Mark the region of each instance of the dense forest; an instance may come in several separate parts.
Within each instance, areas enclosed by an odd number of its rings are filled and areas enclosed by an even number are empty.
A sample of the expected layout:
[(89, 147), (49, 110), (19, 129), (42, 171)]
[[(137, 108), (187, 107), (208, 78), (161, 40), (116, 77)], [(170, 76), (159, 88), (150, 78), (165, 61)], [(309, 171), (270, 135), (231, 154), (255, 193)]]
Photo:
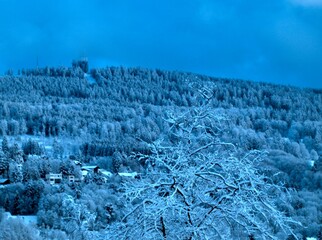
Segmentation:
[[(71, 67), (26, 69), (0, 77), (0, 134), (1, 138), (0, 159), (0, 239), (221, 239), (304, 239), (309, 237), (322, 238), (322, 89), (304, 89), (288, 86), (231, 79), (216, 78), (190, 73), (139, 68), (113, 67), (89, 69), (87, 61), (74, 61)], [(15, 216), (37, 215), (37, 224), (31, 225), (17, 218), (7, 218), (5, 212)], [(62, 174), (59, 183), (50, 184), (49, 174)], [(101, 170), (82, 175), (91, 165)]]

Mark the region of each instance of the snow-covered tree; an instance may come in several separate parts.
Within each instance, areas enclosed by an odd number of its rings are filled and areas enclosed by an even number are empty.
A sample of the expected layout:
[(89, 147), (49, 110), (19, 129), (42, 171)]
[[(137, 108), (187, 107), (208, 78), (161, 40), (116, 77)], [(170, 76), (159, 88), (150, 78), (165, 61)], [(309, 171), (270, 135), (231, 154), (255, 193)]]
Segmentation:
[(16, 163), (21, 165), (22, 164), (24, 163), (23, 156), (23, 152), (17, 143), (13, 143), (15, 144), (9, 149), (9, 155), (12, 161)]
[(53, 156), (56, 158), (62, 158), (62, 157), (64, 153), (64, 149), (63, 144), (59, 142), (55, 139), (53, 143)]
[(8, 128), (7, 120), (3, 119), (0, 121), (0, 134), (3, 136), (5, 136), (7, 132)]
[(4, 154), (8, 155), (9, 153), (9, 146), (7, 137), (3, 137), (2, 143), (1, 147), (2, 145), (2, 150), (4, 153)]
[(85, 204), (75, 200), (72, 196), (65, 193), (58, 193), (48, 196), (43, 196), (39, 204), (38, 218), (38, 222), (48, 227), (55, 229), (60, 229), (66, 232), (70, 237), (69, 239), (91, 239), (88, 237), (84, 237), (88, 230), (93, 230), (96, 216), (96, 212), (90, 212)]
[(19, 219), (9, 218), (7, 219), (6, 219), (0, 223), (0, 239), (7, 240), (5, 239), (16, 240), (37, 240), (41, 239), (37, 234), (37, 230), (33, 227), (30, 225), (25, 224), (22, 220)]
[(0, 148), (0, 175), (6, 173), (7, 173), (9, 166), (9, 161), (7, 157), (6, 157), (4, 153)]
[(116, 235), (118, 239), (245, 239), (250, 236), (266, 239), (285, 238), (289, 235), (293, 235), (290, 225), (295, 222), (280, 213), (275, 206), (275, 201), (277, 197), (282, 201), (284, 193), (283, 188), (274, 184), (267, 178), (260, 174), (256, 166), (261, 162), (264, 153), (260, 151), (240, 152), (233, 144), (224, 142), (220, 139), (226, 119), (216, 114), (211, 108), (201, 107), (177, 117), (170, 116), (167, 120), (170, 126), (170, 140), (159, 140), (150, 145), (151, 155), (138, 154), (137, 157), (145, 160), (147, 173), (138, 180), (132, 180), (124, 185), (125, 206), (126, 212), (121, 222), (110, 227), (110, 233)]
[(43, 153), (43, 149), (39, 146), (38, 142), (35, 141), (29, 138), (27, 142), (23, 142), (22, 147), (22, 151), (23, 149), (24, 154), (29, 155), (41, 155)]
[(21, 182), (22, 182), (23, 178), (22, 166), (20, 164), (16, 164), (18, 163), (12, 161), (12, 162), (9, 163), (9, 171), (8, 173), (10, 182), (14, 183)]

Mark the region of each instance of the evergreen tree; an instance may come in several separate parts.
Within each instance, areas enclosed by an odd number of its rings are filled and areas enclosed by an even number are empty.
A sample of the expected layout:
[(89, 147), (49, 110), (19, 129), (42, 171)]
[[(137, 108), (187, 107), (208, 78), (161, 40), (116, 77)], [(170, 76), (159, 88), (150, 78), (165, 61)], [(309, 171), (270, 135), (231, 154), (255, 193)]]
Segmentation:
[(112, 157), (112, 165), (113, 171), (114, 173), (118, 173), (123, 163), (123, 158), (122, 154), (118, 151), (116, 153), (115, 151)]
[(9, 155), (12, 160), (16, 163), (20, 165), (22, 165), (24, 163), (23, 156), (23, 152), (17, 143), (14, 143), (13, 148), (12, 146), (9, 150)]
[(38, 143), (37, 142), (32, 140), (29, 137), (28, 141), (23, 143), (22, 146), (22, 147), (24, 154), (29, 155), (41, 155), (43, 151), (42, 150)]
[(22, 167), (21, 165), (16, 163), (17, 162), (10, 162), (9, 165), (9, 178), (10, 182), (15, 183), (22, 182), (23, 178), (23, 172)]
[(2, 150), (7, 157), (9, 153), (9, 146), (7, 137), (5, 137), (7, 136), (3, 137), (2, 144)]
[(9, 165), (9, 161), (8, 159), (2, 150), (0, 150), (0, 175), (3, 174), (7, 173), (8, 171)]

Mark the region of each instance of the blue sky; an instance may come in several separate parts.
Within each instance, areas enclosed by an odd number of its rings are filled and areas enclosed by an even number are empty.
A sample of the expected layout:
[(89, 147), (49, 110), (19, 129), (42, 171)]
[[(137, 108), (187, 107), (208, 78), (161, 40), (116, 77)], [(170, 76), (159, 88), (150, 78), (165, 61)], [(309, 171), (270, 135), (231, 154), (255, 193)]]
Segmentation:
[(87, 55), (91, 67), (111, 65), (137, 66), (194, 72), (213, 76), (296, 85), (296, 86), (322, 88), (322, 0), (161, 0), (12, 0), (0, 0), (1, 11), (0, 18), (0, 72), (10, 69), (35, 67), (38, 60), (40, 66), (69, 66), (72, 60)]

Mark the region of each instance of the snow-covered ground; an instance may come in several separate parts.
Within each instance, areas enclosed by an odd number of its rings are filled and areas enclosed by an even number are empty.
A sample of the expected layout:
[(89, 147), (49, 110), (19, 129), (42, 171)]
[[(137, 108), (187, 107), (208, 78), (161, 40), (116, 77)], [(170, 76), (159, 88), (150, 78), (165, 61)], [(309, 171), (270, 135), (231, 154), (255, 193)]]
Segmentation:
[(40, 146), (45, 148), (47, 150), (52, 149), (52, 144), (54, 140), (52, 137), (37, 136), (31, 135), (20, 135), (19, 137), (15, 139), (11, 139), (11, 141), (8, 137), (9, 142), (13, 142), (19, 143), (22, 145), (23, 142), (27, 142), (30, 138), (33, 141), (37, 142)]
[(37, 223), (37, 216), (35, 215), (28, 215), (24, 216), (16, 215), (11, 215), (11, 213), (9, 212), (5, 212), (4, 215), (4, 219), (8, 219), (12, 218), (14, 219), (18, 219), (22, 220), (25, 224), (36, 225)]
[(63, 156), (65, 157), (74, 154), (74, 150), (79, 148), (78, 147), (74, 148), (79, 144), (77, 140), (70, 138), (61, 136), (57, 138), (53, 137), (37, 136), (32, 135), (28, 135), (24, 134), (26, 135), (20, 135), (17, 137), (11, 137), (9, 136), (7, 137), (10, 145), (14, 144), (12, 143), (17, 143), (22, 147), (23, 142), (27, 142), (30, 139), (38, 143), (40, 147), (42, 147), (45, 151), (47, 155), (51, 155), (53, 152), (53, 145), (55, 140), (62, 146), (63, 150)]
[(86, 73), (85, 72), (84, 76), (86, 80), (87, 80), (89, 84), (93, 84), (97, 82), (96, 81), (90, 74)]
[(314, 167), (315, 161), (311, 160), (310, 162), (309, 160), (309, 165), (312, 167)]

